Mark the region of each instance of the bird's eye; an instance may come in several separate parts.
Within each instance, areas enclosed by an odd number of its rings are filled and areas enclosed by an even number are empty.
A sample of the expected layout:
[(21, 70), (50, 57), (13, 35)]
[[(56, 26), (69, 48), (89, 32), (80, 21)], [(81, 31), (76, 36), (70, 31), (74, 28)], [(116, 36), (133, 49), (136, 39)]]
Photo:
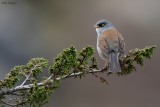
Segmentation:
[(100, 25), (103, 27), (104, 25), (104, 23)]

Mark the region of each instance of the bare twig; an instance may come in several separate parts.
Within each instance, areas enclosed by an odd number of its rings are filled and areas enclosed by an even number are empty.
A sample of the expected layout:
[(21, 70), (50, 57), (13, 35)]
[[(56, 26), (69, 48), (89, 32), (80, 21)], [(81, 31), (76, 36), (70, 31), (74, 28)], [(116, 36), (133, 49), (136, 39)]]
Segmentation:
[(19, 87), (22, 87), (26, 82), (26, 80), (27, 82), (29, 78), (33, 72), (33, 70), (37, 67), (41, 65), (42, 64), (38, 64), (36, 65), (31, 69), (29, 75), (28, 73), (28, 77), (27, 75), (26, 78), (23, 82)]
[(109, 85), (108, 81), (104, 78), (103, 77), (98, 75), (94, 73), (91, 74), (93, 75), (103, 83), (107, 83), (105, 84)]
[(20, 87), (24, 85), (29, 78), (32, 73), (32, 69), (31, 71), (23, 82), (20, 86)]

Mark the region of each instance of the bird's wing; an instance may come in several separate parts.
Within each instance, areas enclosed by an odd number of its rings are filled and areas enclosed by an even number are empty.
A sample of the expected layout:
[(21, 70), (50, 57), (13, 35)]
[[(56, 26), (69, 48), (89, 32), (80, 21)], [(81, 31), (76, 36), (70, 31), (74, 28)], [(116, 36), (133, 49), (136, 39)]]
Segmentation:
[(123, 37), (120, 35), (118, 39), (119, 41), (120, 50), (123, 54), (124, 52), (125, 45)]
[(124, 46), (124, 41), (120, 33), (114, 28), (110, 28), (110, 29), (103, 31), (99, 37), (99, 46), (101, 49), (102, 50), (106, 52), (110, 51), (112, 49), (111, 44), (113, 45), (114, 44), (112, 43), (117, 44), (117, 48), (120, 48), (118, 49), (123, 50), (125, 45)]
[(105, 57), (108, 52), (109, 54), (110, 49), (109, 48), (108, 42), (106, 42), (106, 39), (100, 36), (98, 38), (98, 47), (100, 48), (101, 52)]

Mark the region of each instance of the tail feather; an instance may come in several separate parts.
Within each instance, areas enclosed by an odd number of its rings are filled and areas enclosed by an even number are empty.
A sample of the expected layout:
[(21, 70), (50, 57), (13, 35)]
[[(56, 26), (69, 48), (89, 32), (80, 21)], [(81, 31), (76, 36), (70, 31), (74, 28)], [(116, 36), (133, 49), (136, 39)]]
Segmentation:
[(118, 56), (119, 53), (115, 52), (111, 52), (109, 56), (109, 72), (121, 72), (121, 69)]

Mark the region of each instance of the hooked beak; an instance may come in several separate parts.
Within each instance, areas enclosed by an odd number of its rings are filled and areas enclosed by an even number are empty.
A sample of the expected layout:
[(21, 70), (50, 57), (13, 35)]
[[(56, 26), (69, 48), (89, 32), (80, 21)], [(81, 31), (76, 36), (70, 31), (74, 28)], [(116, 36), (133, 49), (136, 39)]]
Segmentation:
[(99, 28), (99, 26), (97, 25), (92, 26), (95, 28)]

